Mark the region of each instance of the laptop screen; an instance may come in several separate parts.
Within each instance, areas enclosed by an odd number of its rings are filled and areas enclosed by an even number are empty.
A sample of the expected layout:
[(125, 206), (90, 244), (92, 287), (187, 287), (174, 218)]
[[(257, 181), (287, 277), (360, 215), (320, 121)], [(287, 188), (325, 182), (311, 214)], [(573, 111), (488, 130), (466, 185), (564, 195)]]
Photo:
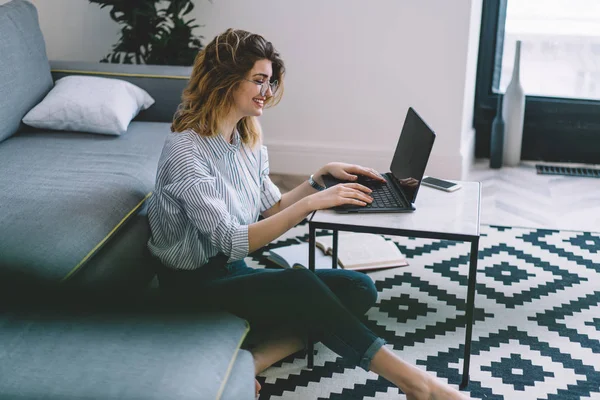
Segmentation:
[(390, 170), (397, 182), (401, 187), (409, 202), (414, 203), (424, 174), (435, 138), (435, 134), (411, 107), (409, 108), (391, 165)]

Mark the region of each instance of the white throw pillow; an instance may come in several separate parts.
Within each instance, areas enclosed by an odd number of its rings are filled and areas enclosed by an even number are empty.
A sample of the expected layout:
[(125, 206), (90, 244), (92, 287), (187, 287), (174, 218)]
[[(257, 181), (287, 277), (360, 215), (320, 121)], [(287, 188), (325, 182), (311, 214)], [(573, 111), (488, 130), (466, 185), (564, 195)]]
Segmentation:
[(123, 80), (99, 77), (81, 76), (67, 76), (56, 81), (55, 85), (42, 101), (27, 113), (22, 120), (25, 124), (37, 128), (55, 130), (64, 130), (95, 133), (110, 135), (120, 135), (126, 131), (130, 122), (141, 110), (145, 110), (153, 104), (154, 100), (147, 92), (135, 85)]

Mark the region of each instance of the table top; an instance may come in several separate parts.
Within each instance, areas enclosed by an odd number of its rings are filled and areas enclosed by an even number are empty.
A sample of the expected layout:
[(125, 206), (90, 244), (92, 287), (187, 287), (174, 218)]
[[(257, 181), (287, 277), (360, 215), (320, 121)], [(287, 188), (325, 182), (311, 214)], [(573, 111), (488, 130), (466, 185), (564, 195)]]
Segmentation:
[(397, 230), (399, 234), (406, 233), (438, 234), (454, 236), (479, 236), (480, 222), (481, 192), (481, 186), (480, 182), (454, 181), (463, 187), (453, 192), (447, 192), (421, 185), (414, 205), (417, 210), (407, 213), (355, 213), (345, 214), (330, 210), (319, 210), (313, 213), (308, 222), (323, 225), (336, 225), (337, 229), (344, 230), (344, 225), (349, 231), (353, 228), (362, 228), (373, 229), (381, 228)]

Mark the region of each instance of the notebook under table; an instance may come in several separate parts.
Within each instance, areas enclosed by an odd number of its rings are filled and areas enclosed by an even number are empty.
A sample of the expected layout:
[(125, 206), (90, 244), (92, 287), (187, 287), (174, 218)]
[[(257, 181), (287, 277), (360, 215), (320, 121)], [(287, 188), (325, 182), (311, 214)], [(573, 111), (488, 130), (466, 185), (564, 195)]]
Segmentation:
[[(332, 208), (338, 212), (347, 213), (405, 212), (415, 211), (415, 201), (429, 158), (436, 135), (414, 110), (409, 107), (390, 168), (390, 172), (382, 174), (388, 183), (381, 182), (361, 175), (356, 182), (368, 187), (372, 190), (373, 202), (365, 206), (347, 205)], [(327, 188), (342, 183), (351, 181), (341, 181), (330, 175), (326, 175), (322, 178)]]

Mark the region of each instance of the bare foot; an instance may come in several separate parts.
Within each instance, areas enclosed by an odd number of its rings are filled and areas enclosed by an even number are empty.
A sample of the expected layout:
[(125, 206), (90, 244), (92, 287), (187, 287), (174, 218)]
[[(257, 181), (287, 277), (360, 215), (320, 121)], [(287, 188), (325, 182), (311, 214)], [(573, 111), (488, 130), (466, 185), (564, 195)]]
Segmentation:
[(261, 390), (261, 386), (258, 380), (256, 378), (255, 380), (255, 397), (258, 398), (260, 390)]
[(407, 363), (401, 359), (393, 352), (384, 346), (379, 349), (372, 358), (370, 370), (382, 376), (397, 386), (406, 394), (407, 400), (467, 400), (471, 398), (465, 395), (413, 365)]
[(431, 379), (428, 385), (422, 387), (416, 392), (411, 394), (407, 394), (407, 400), (466, 400), (471, 398), (466, 396), (450, 386), (435, 379)]

